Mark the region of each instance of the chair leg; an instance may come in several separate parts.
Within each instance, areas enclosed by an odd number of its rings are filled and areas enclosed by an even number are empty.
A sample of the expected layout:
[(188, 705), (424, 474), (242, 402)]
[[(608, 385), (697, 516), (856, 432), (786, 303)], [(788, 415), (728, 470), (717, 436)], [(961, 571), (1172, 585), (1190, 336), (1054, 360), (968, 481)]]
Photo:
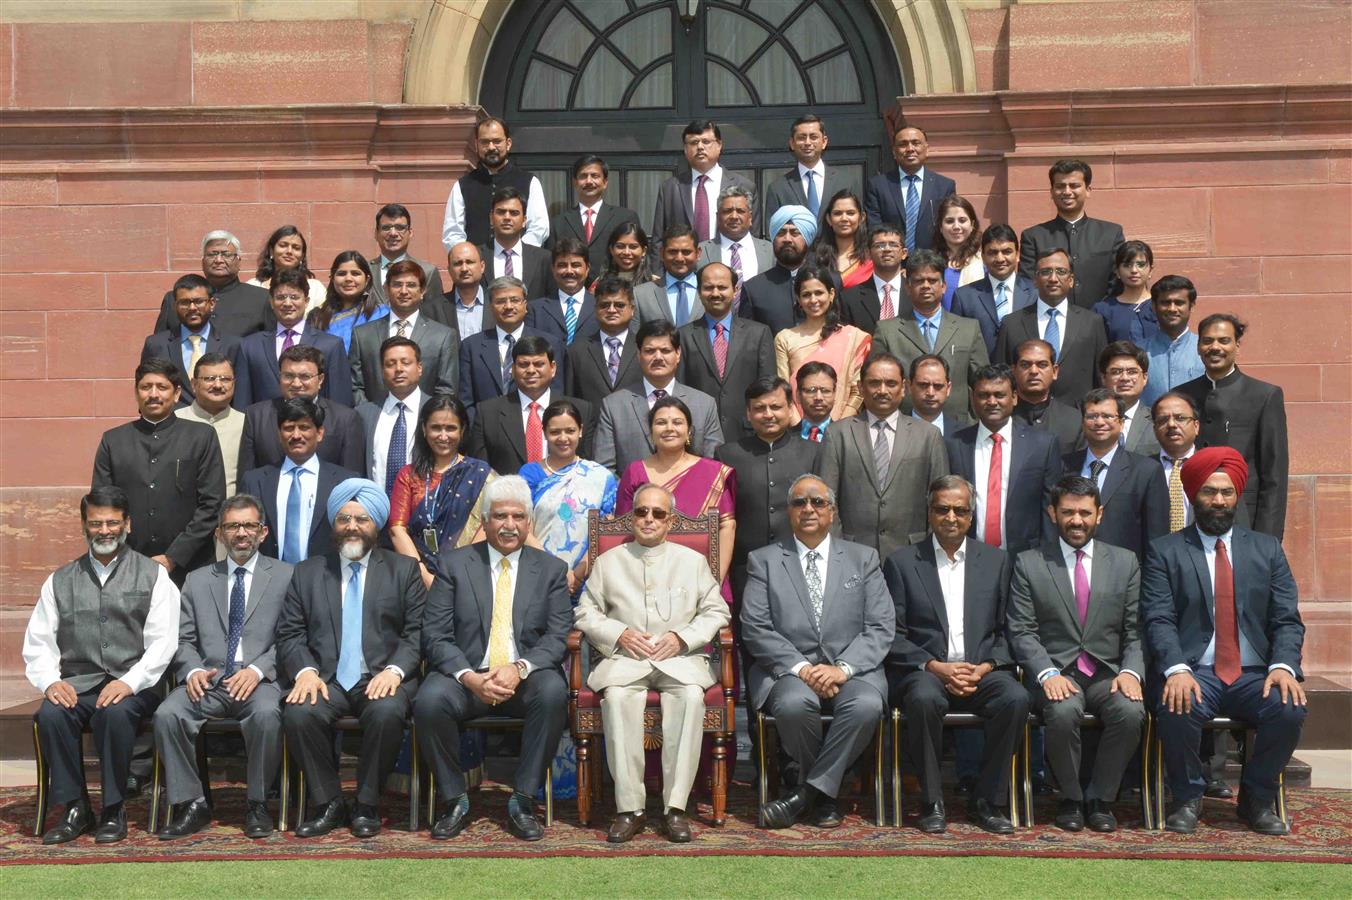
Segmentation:
[(33, 833), (33, 837), (42, 837), (48, 810), (48, 789), (49, 775), (42, 752), (38, 724), (35, 718), (33, 725), (33, 735), (36, 770), (37, 791), (36, 796), (36, 812)]
[(196, 762), (202, 794), (208, 805), (212, 805), (212, 797), (208, 755), (206, 751), (206, 736), (203, 731), (198, 733), (195, 749)]
[[(1020, 754), (1017, 743), (1015, 750), (1010, 759), (1009, 782), (1009, 803), (1011, 824), (1016, 828), (1024, 827), (1022, 818), (1020, 814), (1020, 792), (1018, 783), (1019, 761)], [(1025, 722), (1025, 732), (1028, 727)]]
[(1154, 807), (1154, 829), (1159, 830), (1163, 828), (1165, 820), (1164, 789), (1164, 767), (1162, 753), (1162, 741), (1156, 729), (1152, 735), (1151, 772)]
[(1140, 752), (1142, 762), (1141, 766), (1140, 781), (1142, 824), (1144, 830), (1154, 830), (1154, 824), (1152, 802), (1152, 794), (1149, 775), (1150, 771), (1150, 750), (1153, 722), (1153, 715), (1146, 713)]
[(282, 742), (280, 784), (279, 816), (278, 825), (279, 831), (284, 832), (288, 830), (288, 826), (290, 807), (291, 784), (290, 773), (291, 768), (287, 743), (285, 735), (282, 735)]
[(586, 826), (590, 823), (591, 811), (592, 772), (590, 763), (591, 747), (591, 736), (575, 736), (575, 741), (577, 757), (577, 808), (580, 825)]
[(903, 817), (902, 776), (900, 767), (901, 759), (900, 747), (902, 734), (900, 711), (893, 709), (892, 714), (892, 782), (893, 804), (893, 825), (898, 828), (902, 827)]
[(1031, 724), (1026, 724), (1023, 733), (1023, 738), (1021, 744), (1021, 758), (1022, 764), (1020, 768), (1021, 777), (1020, 782), (1023, 806), (1023, 812), (1025, 827), (1031, 828), (1034, 824), (1033, 795), (1031, 780)]
[(715, 826), (723, 826), (726, 822), (726, 813), (728, 789), (728, 750), (729, 738), (726, 733), (715, 733), (713, 739), (712, 791), (713, 805), (713, 817), (712, 821)]
[(410, 725), (411, 757), (411, 769), (409, 793), (409, 831), (416, 832), (420, 830), (421, 824), (420, 814), (421, 810), (420, 798), (421, 776), (420, 756), (416, 733), (416, 725)]
[(882, 828), (886, 823), (886, 805), (884, 785), (884, 773), (885, 718), (879, 720), (874, 739), (875, 748), (874, 761), (874, 802), (875, 808), (874, 825)]
[(1281, 820), (1289, 829), (1291, 825), (1291, 820), (1287, 813), (1284, 771), (1278, 774), (1277, 784), (1276, 805), (1276, 810), (1277, 814)]
[(758, 827), (765, 828), (764, 809), (768, 801), (768, 782), (766, 740), (766, 718), (764, 712), (758, 712), (756, 716), (758, 764), (757, 792), (758, 800), (757, 811)]
[[(152, 783), (147, 828), (148, 833), (155, 834), (157, 822), (159, 817), (160, 799), (160, 791), (162, 779), (161, 759), (157, 748), (155, 749), (152, 758)], [(166, 810), (166, 821), (169, 815)]]
[(431, 766), (428, 766), (426, 774), (427, 784), (427, 798), (426, 809), (429, 826), (435, 823), (436, 819), (436, 785), (435, 776)]
[(551, 827), (553, 824), (553, 792), (552, 761), (547, 763), (545, 774), (545, 827)]
[(297, 800), (296, 819), (297, 825), (305, 821), (307, 810), (307, 789), (305, 773), (303, 768), (298, 767), (297, 780)]

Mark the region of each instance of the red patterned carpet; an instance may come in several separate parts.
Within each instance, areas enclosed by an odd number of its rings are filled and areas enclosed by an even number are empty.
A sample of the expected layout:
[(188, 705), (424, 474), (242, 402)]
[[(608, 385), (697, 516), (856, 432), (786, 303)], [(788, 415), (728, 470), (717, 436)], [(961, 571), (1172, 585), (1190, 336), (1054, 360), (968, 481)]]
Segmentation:
[[(133, 802), (131, 837), (118, 845), (94, 845), (91, 835), (64, 846), (44, 847), (31, 835), (33, 804), (31, 788), (0, 789), (0, 864), (347, 858), (391, 858), (571, 856), (578, 857), (740, 855), (855, 856), (907, 855), (926, 856), (972, 855), (1093, 858), (1183, 859), (1352, 863), (1352, 792), (1306, 789), (1290, 791), (1287, 807), (1294, 817), (1293, 834), (1278, 838), (1256, 836), (1235, 819), (1232, 802), (1206, 801), (1203, 826), (1192, 837), (1139, 831), (1139, 810), (1123, 804), (1115, 811), (1124, 828), (1113, 835), (1067, 834), (1049, 824), (1054, 809), (1050, 802), (1039, 805), (1037, 826), (1008, 837), (991, 836), (964, 821), (959, 798), (950, 798), (950, 830), (943, 836), (925, 836), (915, 830), (911, 814), (906, 828), (874, 827), (870, 801), (864, 808), (868, 821), (853, 810), (843, 827), (829, 832), (804, 826), (773, 832), (756, 828), (751, 787), (741, 783), (733, 785), (729, 822), (719, 829), (697, 819), (694, 843), (675, 846), (650, 830), (629, 844), (616, 848), (603, 841), (610, 810), (605, 803), (590, 827), (580, 827), (572, 801), (559, 803), (555, 823), (541, 843), (525, 845), (502, 828), (507, 793), (492, 784), (471, 796), (477, 818), (457, 840), (441, 842), (403, 830), (406, 798), (390, 796), (383, 809), (387, 828), (375, 839), (360, 842), (344, 830), (320, 839), (301, 840), (286, 832), (258, 842), (242, 837), (243, 788), (218, 787), (215, 792), (217, 823), (210, 829), (184, 841), (162, 842), (144, 832), (145, 803)], [(711, 810), (702, 804), (698, 814), (706, 818)]]

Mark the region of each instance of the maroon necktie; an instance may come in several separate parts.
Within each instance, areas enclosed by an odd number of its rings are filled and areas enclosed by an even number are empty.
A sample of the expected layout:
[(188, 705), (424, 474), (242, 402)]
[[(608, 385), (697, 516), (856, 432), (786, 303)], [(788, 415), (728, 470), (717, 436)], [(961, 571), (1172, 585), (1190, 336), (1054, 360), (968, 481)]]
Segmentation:
[(711, 239), (710, 222), (710, 211), (708, 198), (705, 188), (708, 179), (708, 175), (698, 175), (694, 207), (694, 228), (698, 236), (698, 240), (702, 242)]
[(880, 308), (880, 321), (885, 321), (895, 317), (895, 309), (892, 297), (892, 286), (886, 283), (883, 287), (883, 295)]
[(1214, 665), (1217, 676), (1226, 685), (1232, 684), (1241, 675), (1241, 657), (1239, 645), (1232, 566), (1223, 540), (1217, 539), (1216, 547), (1214, 587), (1215, 623), (1215, 646)]
[(728, 340), (725, 326), (721, 322), (714, 325), (716, 334), (713, 344), (714, 353), (720, 380), (725, 376), (728, 352)]

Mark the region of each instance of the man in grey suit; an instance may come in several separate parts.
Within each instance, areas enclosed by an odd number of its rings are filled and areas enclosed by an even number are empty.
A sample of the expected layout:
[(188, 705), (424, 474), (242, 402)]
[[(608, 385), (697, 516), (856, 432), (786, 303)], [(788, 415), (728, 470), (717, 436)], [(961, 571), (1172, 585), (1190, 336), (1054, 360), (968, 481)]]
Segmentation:
[(190, 572), (182, 593), (178, 647), (172, 670), (181, 683), (159, 706), (154, 716), (155, 742), (164, 767), (172, 818), (158, 836), (164, 841), (187, 837), (210, 825), (212, 813), (200, 786), (207, 773), (197, 770), (196, 745), (203, 723), (214, 718), (239, 719), (246, 747), (248, 804), (243, 832), (250, 838), (267, 837), (274, 829), (265, 801), (280, 762), (282, 725), (274, 633), (293, 566), (258, 553), (267, 531), (260, 499), (248, 494), (237, 494), (224, 502), (215, 536), (227, 549), (227, 559)]
[(750, 192), (755, 188), (743, 177), (727, 171), (719, 164), (722, 148), (721, 130), (711, 121), (693, 121), (682, 130), (682, 142), (687, 168), (665, 181), (659, 188), (651, 229), (653, 235), (662, 235), (670, 225), (679, 223), (692, 226), (698, 242), (713, 239), (715, 226), (713, 212), (716, 207), (716, 201), (724, 187), (735, 183)]
[(410, 211), (403, 204), (389, 203), (378, 209), (375, 219), (375, 238), (381, 252), (368, 260), (372, 275), (371, 293), (378, 305), (387, 302), (386, 284), (388, 268), (406, 259), (417, 263), (424, 272), (426, 289), (424, 294), (423, 311), (431, 319), (454, 329), (455, 320), (444, 295), (440, 273), (436, 265), (415, 259), (408, 253), (413, 231)]
[(699, 243), (697, 271), (714, 262), (722, 262), (738, 274), (738, 287), (733, 309), (736, 315), (739, 309), (743, 283), (773, 267), (775, 262), (772, 244), (750, 234), (753, 218), (754, 195), (743, 187), (733, 184), (723, 189), (718, 198), (717, 215), (718, 233), (713, 239)]
[[(944, 410), (955, 416), (964, 416), (970, 411), (969, 390), (976, 372), (990, 362), (977, 321), (942, 310), (946, 263), (942, 256), (931, 250), (919, 249), (908, 258), (905, 265), (907, 289), (911, 310), (896, 317), (879, 323), (874, 333), (873, 349), (894, 355), (907, 367), (922, 355), (935, 354), (948, 362), (952, 385)], [(908, 399), (903, 402), (903, 412), (910, 413), (910, 404)]]
[(634, 286), (633, 295), (640, 324), (663, 320), (674, 323), (678, 328), (701, 317), (703, 311), (698, 301), (698, 288), (695, 267), (698, 251), (694, 231), (685, 223), (677, 223), (669, 226), (661, 236), (660, 256), (662, 271), (657, 282), (646, 282)]
[(1130, 341), (1116, 341), (1108, 344), (1099, 356), (1098, 365), (1101, 383), (1123, 401), (1126, 408), (1122, 425), (1123, 447), (1132, 453), (1153, 457), (1159, 453), (1160, 445), (1154, 431), (1149, 406), (1140, 401), (1149, 381), (1149, 355), (1140, 347)]
[(691, 449), (702, 456), (711, 457), (724, 440), (716, 402), (707, 394), (677, 382), (675, 377), (681, 360), (680, 332), (667, 320), (659, 320), (642, 325), (636, 336), (642, 380), (615, 391), (603, 401), (595, 434), (595, 461), (615, 472), (623, 473), (629, 464), (654, 452), (648, 413), (655, 402), (668, 395), (681, 399), (691, 411)]
[(388, 293), (389, 315), (357, 327), (353, 332), (349, 354), (354, 402), (384, 403), (387, 393), (382, 377), (381, 346), (392, 337), (409, 338), (419, 346), (422, 371), (419, 387), (426, 393), (455, 393), (458, 385), (460, 344), (458, 333), (449, 327), (433, 320), (422, 312), (426, 276), (417, 262), (407, 259), (389, 266)]
[(840, 500), (842, 538), (872, 547), (884, 558), (923, 536), (926, 530), (925, 492), (930, 482), (949, 471), (942, 435), (933, 426), (901, 414), (899, 409), (905, 386), (904, 370), (896, 357), (883, 353), (870, 356), (861, 373), (865, 410), (858, 415), (832, 424), (822, 445), (820, 476)]
[[(1077, 475), (1066, 475), (1055, 485), (1047, 512), (1057, 529), (1058, 539), (1018, 554), (1011, 583), (1008, 619), (1009, 638), (1015, 658), (1023, 666), (1035, 707), (1046, 725), (1046, 757), (1062, 793), (1055, 824), (1066, 831), (1081, 831), (1087, 825), (1096, 832), (1114, 832), (1117, 823), (1109, 805), (1116, 799), (1122, 777), (1139, 743), (1145, 716), (1142, 693), (1144, 662), (1138, 622), (1141, 571), (1134, 553), (1093, 539), (1102, 511), (1095, 483)], [(1088, 711), (1104, 724), (1087, 791), (1081, 789), (1081, 717)]]
[(767, 222), (782, 205), (803, 205), (820, 218), (821, 210), (838, 191), (852, 189), (857, 193), (861, 187), (854, 183), (838, 167), (827, 167), (822, 158), (829, 141), (822, 120), (814, 114), (806, 114), (793, 121), (788, 144), (797, 164), (767, 185), (764, 215)]
[[(755, 551), (749, 556), (747, 585), (742, 597), (742, 640), (754, 662), (746, 676), (752, 709), (763, 709), (774, 717), (781, 744), (803, 773), (802, 782), (785, 796), (768, 802), (761, 812), (767, 828), (787, 828), (812, 807), (815, 826), (834, 829), (843, 822), (835, 802), (844, 774), (870, 743), (886, 705), (887, 683), (882, 667), (895, 633), (895, 613), (875, 549), (831, 537), (836, 497), (819, 477), (805, 473), (794, 480), (789, 491), (789, 516), (794, 538)], [(834, 718), (823, 739), (821, 713), (828, 711)]]
[(534, 809), (534, 799), (566, 724), (567, 689), (562, 670), (573, 613), (567, 585), (567, 566), (554, 556), (524, 545), (530, 530), (531, 492), (520, 476), (503, 476), (484, 488), (481, 504), (487, 542), (459, 548), (444, 546), (426, 608), (422, 637), (429, 669), (413, 707), (421, 753), (435, 776), (440, 810), (431, 830), (433, 839), (448, 839), (460, 833), (468, 822), (469, 802), (461, 760), (460, 722), (479, 715), (507, 715), (524, 719), (520, 756), (508, 805), (507, 830), (522, 840), (536, 841), (545, 835)]

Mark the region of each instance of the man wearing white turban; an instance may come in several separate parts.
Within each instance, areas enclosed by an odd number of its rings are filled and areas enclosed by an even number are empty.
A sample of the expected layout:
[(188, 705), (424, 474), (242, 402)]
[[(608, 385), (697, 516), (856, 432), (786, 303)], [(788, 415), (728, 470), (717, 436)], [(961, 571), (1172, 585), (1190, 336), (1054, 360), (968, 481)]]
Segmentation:
[[(380, 831), (378, 804), (381, 789), (398, 756), (419, 671), (421, 626), (425, 591), (416, 561), (375, 545), (389, 515), (390, 503), (382, 488), (366, 478), (348, 478), (330, 492), (326, 513), (332, 526), (334, 549), (323, 556), (313, 556), (296, 566), (277, 627), (276, 644), (280, 668), (290, 687), (283, 713), (283, 723), (292, 756), (299, 760), (317, 813), (295, 829), (298, 837), (320, 836), (350, 822), (355, 837), (370, 838)], [(333, 722), (344, 715), (360, 718), (361, 744), (358, 760), (356, 806), (350, 811), (342, 794), (333, 747)]]
[[(776, 265), (746, 282), (738, 314), (766, 324), (774, 335), (797, 324), (800, 316), (793, 292), (794, 275), (803, 264), (818, 229), (817, 220), (805, 206), (789, 205), (778, 208), (768, 222)], [(837, 296), (844, 289), (833, 270), (832, 278)]]

